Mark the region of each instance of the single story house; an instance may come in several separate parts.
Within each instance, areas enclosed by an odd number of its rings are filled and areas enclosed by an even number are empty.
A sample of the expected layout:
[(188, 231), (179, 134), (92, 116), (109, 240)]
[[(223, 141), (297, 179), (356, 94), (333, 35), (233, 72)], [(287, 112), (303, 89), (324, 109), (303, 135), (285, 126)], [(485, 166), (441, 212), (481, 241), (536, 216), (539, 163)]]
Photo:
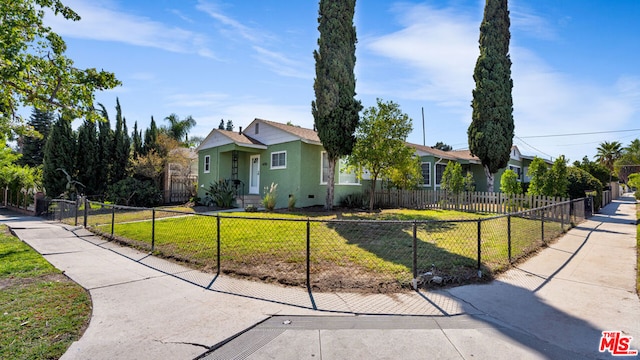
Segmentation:
[[(198, 197), (204, 199), (210, 184), (221, 179), (230, 179), (236, 184), (239, 195), (245, 202), (244, 206), (248, 203), (258, 203), (273, 182), (277, 185), (277, 208), (287, 207), (289, 197), (295, 197), (297, 207), (324, 205), (325, 201), (328, 172), (327, 155), (317, 134), (314, 130), (257, 118), (243, 131), (241, 127), (239, 132), (216, 129), (212, 130), (198, 148)], [(477, 191), (486, 191), (486, 179), (480, 160), (470, 154), (468, 150), (452, 151), (443, 151), (431, 147), (406, 143), (416, 149), (416, 155), (420, 157), (425, 189), (438, 189), (445, 167), (450, 160), (462, 163), (463, 173), (470, 170), (474, 177)], [(340, 161), (333, 175), (335, 179), (335, 204), (350, 193), (362, 192), (369, 187), (369, 178), (366, 173), (361, 180), (356, 178), (355, 174), (346, 172), (344, 162)], [(508, 167), (517, 172), (521, 179), (526, 182), (525, 174), (533, 157), (525, 157), (514, 145)], [(502, 171), (497, 174), (494, 191), (500, 191), (499, 181)]]

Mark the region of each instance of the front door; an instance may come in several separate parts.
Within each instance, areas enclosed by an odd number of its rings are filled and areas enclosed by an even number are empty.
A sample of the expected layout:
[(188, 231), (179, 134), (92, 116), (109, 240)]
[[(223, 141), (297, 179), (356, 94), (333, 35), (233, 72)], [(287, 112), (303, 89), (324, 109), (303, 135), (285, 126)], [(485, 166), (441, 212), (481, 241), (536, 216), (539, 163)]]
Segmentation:
[(249, 194), (259, 194), (260, 178), (260, 155), (252, 155), (250, 158), (250, 171)]

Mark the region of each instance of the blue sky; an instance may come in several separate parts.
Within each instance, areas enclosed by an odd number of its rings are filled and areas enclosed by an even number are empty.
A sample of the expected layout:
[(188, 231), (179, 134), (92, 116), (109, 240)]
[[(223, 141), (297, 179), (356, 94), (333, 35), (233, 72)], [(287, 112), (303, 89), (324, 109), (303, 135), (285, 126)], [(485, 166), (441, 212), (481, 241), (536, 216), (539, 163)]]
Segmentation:
[[(313, 85), (315, 74), (313, 52), (317, 47), (317, 1), (293, 1), (271, 0), (249, 1), (187, 0), (180, 1), (66, 0), (65, 4), (77, 11), (83, 20), (75, 23), (48, 16), (47, 23), (67, 41), (69, 55), (79, 67), (95, 67), (114, 72), (123, 83), (121, 87), (97, 94), (96, 98), (114, 115), (116, 96), (120, 101), (130, 131), (137, 120), (139, 128), (146, 128), (152, 115), (160, 126), (166, 123), (163, 119), (171, 113), (193, 116), (197, 124), (190, 134), (204, 137), (224, 119), (244, 128), (256, 117), (308, 127), (313, 126), (310, 104), (314, 98)], [(564, 154), (572, 161), (595, 155), (597, 145), (603, 141), (619, 141), (625, 145), (640, 135), (640, 21), (640, 0), (599, 1), (587, 0), (514, 0), (509, 3), (511, 14), (511, 53), (516, 144), (524, 154), (554, 157)], [(358, 97), (366, 108), (375, 105), (376, 98), (395, 101), (413, 120), (414, 130), (407, 141), (423, 144), (422, 111), (424, 107), (426, 145), (442, 141), (458, 149), (468, 148), (466, 132), (471, 118), (471, 92), (475, 85), (472, 76), (478, 53), (478, 40), (484, 0), (377, 1), (361, 0), (357, 2), (355, 22), (358, 37), (356, 73)], [(547, 136), (579, 133), (598, 133), (589, 135)]]

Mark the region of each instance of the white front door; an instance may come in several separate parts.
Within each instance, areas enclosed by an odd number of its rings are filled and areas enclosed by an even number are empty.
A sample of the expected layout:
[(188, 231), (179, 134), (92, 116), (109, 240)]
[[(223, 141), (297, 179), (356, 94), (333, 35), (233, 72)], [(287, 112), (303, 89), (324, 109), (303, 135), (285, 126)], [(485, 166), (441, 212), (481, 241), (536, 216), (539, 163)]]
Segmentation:
[(260, 176), (260, 155), (252, 155), (250, 158), (250, 173), (249, 194), (259, 194)]

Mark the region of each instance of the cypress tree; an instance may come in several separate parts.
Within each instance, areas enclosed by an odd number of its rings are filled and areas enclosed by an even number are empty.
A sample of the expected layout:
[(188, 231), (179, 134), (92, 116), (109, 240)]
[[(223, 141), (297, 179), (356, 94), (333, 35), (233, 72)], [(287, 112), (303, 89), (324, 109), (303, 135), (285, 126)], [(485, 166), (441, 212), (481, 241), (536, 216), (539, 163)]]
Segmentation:
[(107, 185), (111, 183), (110, 175), (111, 161), (111, 153), (113, 138), (113, 132), (110, 126), (110, 122), (108, 114), (106, 110), (102, 104), (98, 104), (101, 108), (101, 113), (104, 120), (99, 123), (98, 130), (98, 145), (97, 160), (98, 166), (96, 170), (96, 178), (101, 180), (96, 190), (96, 194), (103, 196), (107, 188)]
[(125, 178), (129, 159), (130, 149), (130, 141), (127, 132), (126, 121), (123, 117), (119, 99), (116, 99), (116, 124), (113, 138), (111, 158), (112, 159), (111, 168), (111, 176), (110, 174), (111, 183), (115, 183)]
[(66, 193), (69, 195), (68, 190), (73, 190), (66, 187), (69, 183), (65, 172), (73, 178), (75, 175), (75, 155), (76, 141), (75, 136), (71, 127), (71, 120), (62, 115), (55, 121), (47, 138), (44, 151), (43, 174), (43, 184), (48, 196), (54, 198), (59, 197)]
[(318, 41), (318, 50), (314, 51), (316, 74), (314, 83), (315, 99), (312, 103), (312, 112), (318, 135), (327, 153), (329, 173), (325, 208), (333, 209), (334, 187), (334, 176), (336, 163), (340, 157), (350, 154), (355, 142), (354, 134), (359, 121), (359, 112), (362, 108), (361, 103), (355, 99), (355, 79), (354, 70), (356, 59), (355, 55), (356, 31), (353, 25), (353, 20), (355, 9), (355, 0), (321, 0), (319, 6), (318, 28), (320, 35)]
[(468, 129), (469, 150), (480, 159), (485, 171), (487, 178), (488, 191), (493, 192), (495, 173), (508, 164), (514, 135), (513, 105), (512, 98), (511, 60), (509, 55), (510, 27), (509, 13), (506, 0), (487, 0), (485, 5), (484, 16), (480, 29), (480, 35), (479, 42), (480, 54), (477, 60), (474, 72), (476, 87), (473, 91), (472, 111), (472, 122)]
[(134, 128), (132, 134), (132, 144), (133, 158), (138, 158), (141, 154), (142, 156), (143, 151), (142, 132), (138, 130), (137, 120), (135, 123), (134, 121)]
[(30, 136), (25, 136), (20, 139), (22, 156), (18, 162), (21, 165), (27, 165), (31, 167), (36, 167), (43, 164), (44, 154), (44, 146), (51, 127), (53, 123), (54, 119), (53, 113), (40, 110), (34, 107), (31, 116), (28, 122), (28, 125), (32, 126), (34, 130), (38, 132), (42, 137)]
[(78, 181), (84, 185), (84, 189), (83, 193), (89, 195), (97, 195), (100, 187), (100, 183), (105, 179), (98, 178), (97, 175), (99, 164), (99, 150), (97, 129), (95, 122), (86, 120), (78, 129), (77, 154), (76, 165), (78, 172)]
[(145, 156), (152, 150), (158, 152), (157, 138), (158, 134), (158, 129), (153, 117), (152, 115), (149, 129), (145, 129), (144, 141), (144, 145), (143, 147)]

